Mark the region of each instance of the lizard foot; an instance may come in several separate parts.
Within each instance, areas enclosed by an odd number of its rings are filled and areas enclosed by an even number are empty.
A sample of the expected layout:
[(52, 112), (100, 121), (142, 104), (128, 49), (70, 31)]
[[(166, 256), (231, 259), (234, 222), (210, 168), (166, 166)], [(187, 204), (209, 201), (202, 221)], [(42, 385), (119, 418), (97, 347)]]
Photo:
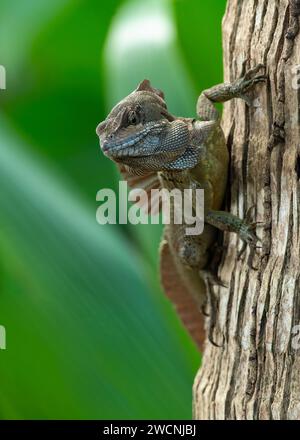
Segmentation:
[(223, 211), (212, 211), (207, 212), (205, 219), (207, 223), (221, 230), (236, 233), (241, 239), (244, 243), (240, 256), (244, 253), (246, 246), (249, 245), (252, 250), (257, 248), (257, 244), (260, 240), (256, 235), (255, 231), (257, 224), (249, 221), (250, 213), (248, 212), (244, 220), (230, 213)]
[(265, 69), (265, 66), (262, 64), (258, 64), (255, 68), (248, 70), (243, 77), (235, 81), (231, 86), (231, 91), (233, 96), (242, 99), (250, 106), (252, 105), (252, 100), (245, 94), (249, 91), (258, 83), (267, 81), (267, 76), (263, 74), (257, 74), (261, 69)]
[[(252, 212), (255, 206), (251, 206), (246, 213), (246, 217), (245, 221), (241, 223), (239, 234), (240, 237), (243, 241), (243, 245), (241, 249), (238, 254), (238, 259), (240, 260), (244, 254), (248, 244), (252, 252), (262, 248), (256, 244), (261, 241), (254, 232), (258, 226), (262, 226), (265, 224), (262, 222), (253, 222), (253, 217)], [(259, 270), (251, 263), (250, 267), (255, 270)]]
[(245, 245), (249, 245), (251, 249), (252, 248), (256, 248), (256, 245), (260, 240), (257, 236), (255, 232), (256, 226), (256, 224), (250, 223), (250, 224), (245, 221), (243, 221), (239, 226), (239, 232), (238, 230), (239, 237), (243, 240)]

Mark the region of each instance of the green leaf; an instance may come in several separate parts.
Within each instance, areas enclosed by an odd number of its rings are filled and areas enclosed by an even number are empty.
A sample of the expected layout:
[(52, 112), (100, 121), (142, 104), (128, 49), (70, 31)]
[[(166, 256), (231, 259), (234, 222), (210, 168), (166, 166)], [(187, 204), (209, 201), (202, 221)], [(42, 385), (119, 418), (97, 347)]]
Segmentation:
[(106, 187), (108, 180), (112, 186), (116, 184), (113, 164), (100, 155), (99, 142), (95, 133), (96, 126), (106, 115), (105, 104), (103, 98), (105, 87), (103, 76), (102, 53), (107, 34), (112, 18), (123, 0), (111, 0), (105, 3), (94, 0), (87, 2), (83, 0), (73, 1), (67, 0), (51, 2), (44, 0), (40, 2), (30, 1), (22, 6), (17, 2), (5, 2), (4, 13), (0, 18), (0, 35), (5, 43), (1, 63), (7, 67), (7, 89), (1, 98), (1, 106), (15, 129), (27, 140), (27, 144), (46, 157), (54, 161), (58, 167), (71, 177), (78, 185), (78, 189), (94, 200), (94, 196), (100, 187)]
[(199, 0), (191, 0), (187, 1), (177, 0), (172, 0), (173, 7), (174, 11), (179, 44), (188, 69), (192, 79), (195, 90), (195, 98), (199, 95), (200, 91), (222, 82), (222, 50), (221, 25), (227, 1), (225, 0), (211, 0), (200, 4)]
[(191, 390), (198, 356), (190, 357), (191, 345), (186, 337), (182, 342), (173, 328), (177, 325), (174, 317), (166, 317), (163, 308), (152, 295), (144, 280), (142, 265), (115, 227), (96, 225), (95, 215), (60, 176), (49, 169), (8, 132), (6, 126), (0, 118), (1, 137), (0, 144), (0, 250), (0, 324), (7, 328), (7, 351), (0, 350), (0, 373), (1, 377), (0, 412), (2, 418), (112, 418), (160, 418), (171, 419), (191, 417)]

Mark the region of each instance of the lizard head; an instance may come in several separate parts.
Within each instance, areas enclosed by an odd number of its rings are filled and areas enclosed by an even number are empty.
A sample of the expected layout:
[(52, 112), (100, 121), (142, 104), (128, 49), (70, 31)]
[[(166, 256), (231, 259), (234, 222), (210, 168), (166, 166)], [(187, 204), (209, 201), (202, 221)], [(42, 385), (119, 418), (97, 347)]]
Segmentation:
[[(190, 168), (197, 163), (196, 154), (192, 155), (189, 140), (190, 136), (188, 122), (181, 118), (176, 118), (169, 113), (165, 102), (163, 92), (152, 87), (148, 80), (143, 80), (134, 91), (115, 106), (104, 121), (99, 124), (96, 131), (100, 139), (100, 143), (103, 153), (112, 160), (128, 166), (134, 170), (141, 172), (150, 170), (159, 171), (166, 169), (179, 169)], [(188, 159), (185, 166), (185, 158)]]

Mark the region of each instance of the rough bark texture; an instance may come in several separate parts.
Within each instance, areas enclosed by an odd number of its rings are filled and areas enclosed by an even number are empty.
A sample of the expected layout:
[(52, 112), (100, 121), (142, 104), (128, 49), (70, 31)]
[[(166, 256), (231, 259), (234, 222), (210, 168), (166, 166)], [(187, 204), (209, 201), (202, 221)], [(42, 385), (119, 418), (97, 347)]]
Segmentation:
[(219, 272), (222, 279), (228, 283), (229, 287), (215, 289), (219, 306), (217, 327), (213, 338), (222, 345), (218, 348), (206, 342), (202, 366), (195, 380), (194, 389), (194, 418), (199, 419), (300, 419), (300, 350), (293, 349), (293, 326), (300, 324), (300, 140), (299, 132), (300, 110), (300, 89), (297, 85), (297, 68), (300, 64), (300, 43), (299, 26), (300, 0), (229, 0), (223, 23), (224, 65), (225, 81), (230, 81), (238, 77), (245, 69), (261, 63), (266, 64), (269, 80), (265, 86), (258, 86), (253, 94), (254, 107), (248, 108), (242, 100), (236, 100), (225, 105), (223, 123), (231, 155), (230, 179), (228, 193), (228, 205), (233, 213), (243, 217), (250, 207), (255, 206), (254, 221), (266, 222), (256, 230), (262, 241), (262, 248), (254, 255), (247, 249), (244, 261), (238, 260), (237, 254), (241, 244), (233, 234), (225, 235), (226, 250)]

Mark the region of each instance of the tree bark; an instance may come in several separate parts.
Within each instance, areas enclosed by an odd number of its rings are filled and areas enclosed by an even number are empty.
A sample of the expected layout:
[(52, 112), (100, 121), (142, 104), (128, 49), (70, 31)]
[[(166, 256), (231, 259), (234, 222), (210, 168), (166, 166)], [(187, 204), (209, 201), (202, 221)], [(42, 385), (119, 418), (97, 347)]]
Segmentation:
[(223, 23), (223, 41), (225, 81), (233, 81), (247, 69), (261, 63), (266, 64), (268, 79), (266, 85), (258, 85), (252, 93), (253, 105), (250, 109), (242, 100), (233, 100), (225, 105), (222, 122), (231, 156), (230, 177), (228, 188), (228, 208), (239, 217), (244, 217), (248, 209), (253, 207), (254, 221), (265, 223), (257, 226), (257, 234), (262, 242), (262, 248), (254, 252), (247, 249), (242, 260), (237, 258), (241, 243), (234, 234), (224, 234), (225, 254), (219, 269), (219, 275), (229, 286), (214, 288), (218, 303), (218, 318), (213, 340), (220, 343), (219, 348), (206, 341), (202, 366), (196, 377), (194, 385), (194, 418), (199, 419), (300, 419), (300, 351), (297, 344), (300, 320), (300, 102), (300, 41), (299, 28), (300, 0), (228, 0), (227, 8)]

